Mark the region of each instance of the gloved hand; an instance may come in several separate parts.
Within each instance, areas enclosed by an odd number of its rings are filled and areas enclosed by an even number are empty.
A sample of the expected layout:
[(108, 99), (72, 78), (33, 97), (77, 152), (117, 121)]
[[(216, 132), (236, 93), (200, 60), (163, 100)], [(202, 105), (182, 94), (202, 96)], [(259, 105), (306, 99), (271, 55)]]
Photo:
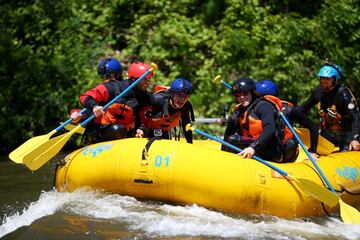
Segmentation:
[(330, 108), (327, 108), (328, 114), (330, 117), (335, 118), (339, 115), (338, 114), (337, 111)]

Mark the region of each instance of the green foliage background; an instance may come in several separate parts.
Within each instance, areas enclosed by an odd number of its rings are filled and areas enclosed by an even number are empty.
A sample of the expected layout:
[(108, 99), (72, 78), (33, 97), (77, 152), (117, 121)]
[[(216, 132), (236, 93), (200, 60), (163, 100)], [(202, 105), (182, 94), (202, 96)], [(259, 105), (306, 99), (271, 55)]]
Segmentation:
[[(234, 100), (228, 90), (210, 82), (219, 73), (230, 83), (242, 76), (249, 76), (257, 80), (274, 79), (280, 86), (282, 98), (301, 104), (319, 82), (316, 76), (326, 57), (330, 57), (346, 71), (345, 82), (357, 97), (360, 93), (360, 5), (358, 0), (279, 0), (188, 0), (168, 1), (164, 0), (150, 1), (110, 0), (93, 1), (83, 0), (39, 0), (17, 1), (12, 0), (0, 4), (0, 130), (0, 151), (10, 151), (32, 136), (47, 133), (68, 118), (69, 109), (80, 106), (78, 100), (79, 94), (100, 82), (96, 72), (97, 63), (105, 56), (114, 56), (122, 62), (125, 70), (130, 62), (137, 60), (157, 63), (159, 67), (154, 83), (159, 84), (168, 84), (177, 77), (190, 78), (196, 93), (190, 97), (198, 117), (218, 117), (222, 115), (224, 105), (231, 107)], [(205, 126), (201, 128), (222, 135), (220, 126)]]

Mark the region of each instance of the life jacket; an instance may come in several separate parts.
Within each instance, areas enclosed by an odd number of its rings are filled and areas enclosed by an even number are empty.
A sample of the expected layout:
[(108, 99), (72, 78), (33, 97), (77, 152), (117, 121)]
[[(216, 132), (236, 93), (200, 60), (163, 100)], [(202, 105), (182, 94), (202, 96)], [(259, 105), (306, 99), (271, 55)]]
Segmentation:
[(153, 93), (157, 93), (162, 91), (165, 90), (169, 89), (169, 87), (164, 85), (156, 85), (155, 87), (154, 85), (153, 92)]
[(140, 110), (140, 117), (141, 121), (145, 126), (147, 128), (150, 130), (156, 129), (160, 129), (166, 131), (167, 131), (176, 127), (179, 123), (181, 116), (181, 115), (180, 111), (176, 111), (171, 116), (168, 112), (167, 115), (163, 110), (161, 117), (156, 117), (156, 119), (153, 115), (153, 106), (146, 106)]
[[(116, 102), (112, 104), (105, 110), (104, 114), (94, 119), (94, 123), (103, 125), (110, 124), (119, 124), (125, 127), (127, 131), (128, 131), (134, 128), (135, 126), (134, 109), (126, 104)], [(114, 97), (118, 95), (119, 95), (121, 90), (119, 86), (113, 82), (109, 81), (104, 81), (105, 84), (110, 83), (114, 92), (113, 91)]]
[(127, 130), (128, 131), (135, 127), (134, 112), (133, 108), (125, 104), (121, 103), (114, 103), (108, 107), (103, 115), (95, 118), (94, 123), (97, 124), (119, 124), (125, 126)]
[[(341, 120), (344, 118), (337, 111), (336, 103), (338, 102), (339, 98), (339, 97), (344, 90), (347, 89), (344, 85), (341, 85), (338, 89), (333, 100), (331, 107), (325, 109), (325, 107), (321, 105), (321, 100), (317, 106), (318, 108), (318, 112), (320, 116), (320, 125), (322, 130), (328, 129), (329, 130), (333, 131), (340, 132), (344, 129), (342, 127)], [(348, 91), (352, 94), (350, 90)]]
[(286, 125), (284, 121), (279, 116), (278, 111), (284, 108), (283, 102), (289, 106), (294, 106), (289, 102), (283, 101), (276, 97), (271, 95), (266, 95), (261, 98), (256, 100), (255, 102), (251, 104), (243, 115), (239, 120), (240, 125), (244, 136), (252, 137), (258, 139), (262, 131), (262, 121), (259, 119), (253, 118), (250, 114), (255, 108), (258, 103), (262, 100), (265, 100), (269, 102), (273, 105), (275, 109), (274, 113), (275, 117), (276, 135), (277, 139), (283, 144), (289, 139), (293, 138), (293, 135), (290, 129)]
[(163, 94), (162, 110), (161, 115), (162, 116), (154, 116), (154, 113), (153, 106), (151, 105), (145, 107), (140, 110), (140, 117), (141, 121), (145, 126), (147, 128), (150, 130), (156, 129), (160, 129), (166, 131), (167, 131), (174, 128), (179, 124), (181, 116), (181, 112), (180, 111), (176, 111), (172, 114), (170, 116), (169, 111), (169, 101), (170, 97), (168, 93), (166, 88), (162, 89), (160, 89), (155, 93), (158, 94)]

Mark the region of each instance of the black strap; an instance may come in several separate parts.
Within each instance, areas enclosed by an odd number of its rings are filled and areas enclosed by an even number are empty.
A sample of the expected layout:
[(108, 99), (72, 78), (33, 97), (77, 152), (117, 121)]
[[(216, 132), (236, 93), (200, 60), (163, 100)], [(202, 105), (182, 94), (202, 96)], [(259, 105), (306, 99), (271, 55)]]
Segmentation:
[(157, 137), (153, 137), (149, 139), (144, 148), (142, 152), (142, 160), (146, 160), (147, 158), (147, 154), (149, 150), (150, 147), (155, 140), (161, 140), (161, 138), (156, 136)]

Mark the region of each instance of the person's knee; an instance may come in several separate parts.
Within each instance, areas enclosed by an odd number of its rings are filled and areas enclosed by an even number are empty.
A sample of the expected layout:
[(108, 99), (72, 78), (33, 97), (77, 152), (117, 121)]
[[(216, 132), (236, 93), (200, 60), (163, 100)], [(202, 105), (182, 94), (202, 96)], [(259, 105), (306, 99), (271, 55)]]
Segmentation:
[(108, 131), (109, 136), (107, 136), (108, 138), (116, 140), (117, 139), (119, 139), (126, 138), (127, 134), (127, 130), (126, 129), (123, 125), (117, 124), (111, 124), (111, 126), (109, 126)]
[(241, 140), (241, 136), (237, 134), (233, 134), (235, 135), (231, 135), (227, 138), (227, 142), (233, 145), (237, 145)]
[(296, 141), (293, 139), (288, 139), (283, 146), (283, 158), (282, 162), (286, 163), (287, 162), (294, 162), (298, 156), (299, 152), (298, 145), (297, 141)]

